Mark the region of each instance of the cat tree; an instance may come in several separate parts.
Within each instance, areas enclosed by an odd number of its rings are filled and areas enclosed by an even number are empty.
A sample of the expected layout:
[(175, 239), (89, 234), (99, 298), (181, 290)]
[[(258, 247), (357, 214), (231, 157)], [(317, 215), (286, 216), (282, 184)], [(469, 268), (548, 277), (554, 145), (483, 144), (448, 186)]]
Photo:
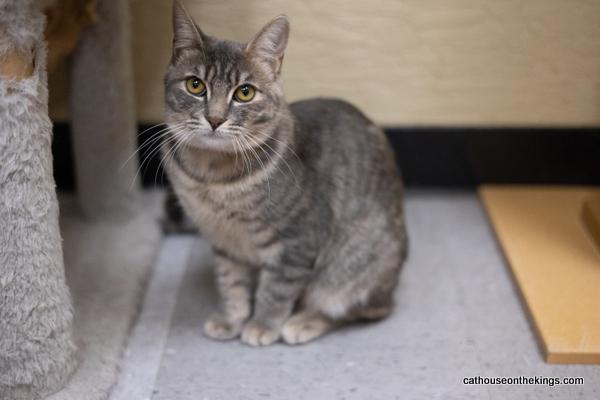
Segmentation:
[(0, 218), (2, 224), (0, 231), (0, 379), (0, 399), (31, 399), (41, 394), (54, 391), (62, 385), (75, 367), (74, 346), (72, 339), (72, 310), (70, 297), (65, 281), (61, 243), (58, 222), (58, 207), (52, 173), (51, 140), (51, 123), (47, 114), (46, 61), (46, 49), (43, 40), (44, 17), (34, 6), (32, 0), (1, 0), (0, 6), (0, 57), (3, 70), (0, 80)]
[[(51, 137), (52, 129), (47, 110), (46, 46), (44, 40), (44, 16), (35, 0), (0, 0), (0, 222), (0, 398), (13, 400), (46, 398), (65, 400), (105, 399), (115, 379), (117, 365), (139, 302), (141, 291), (160, 239), (157, 221), (144, 202), (135, 178), (136, 162), (121, 165), (135, 150), (136, 131), (129, 47), (129, 3), (117, 0), (98, 0), (96, 23), (84, 30), (71, 61), (71, 114), (78, 193), (76, 201), (61, 202), (61, 228), (59, 232), (59, 210), (52, 173)], [(61, 46), (60, 53), (74, 45)], [(65, 271), (61, 233), (64, 239)]]

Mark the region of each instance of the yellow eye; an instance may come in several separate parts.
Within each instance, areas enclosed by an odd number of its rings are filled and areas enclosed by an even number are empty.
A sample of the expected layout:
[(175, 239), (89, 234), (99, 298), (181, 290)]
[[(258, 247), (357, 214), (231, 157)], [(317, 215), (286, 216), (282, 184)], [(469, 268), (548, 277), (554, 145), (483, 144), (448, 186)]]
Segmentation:
[(253, 86), (246, 84), (243, 85), (237, 88), (234, 94), (235, 100), (239, 101), (240, 102), (247, 102), (253, 99), (255, 95), (255, 89)]
[(196, 77), (191, 77), (187, 79), (186, 83), (186, 87), (189, 92), (194, 95), (203, 96), (206, 92), (206, 87), (202, 80)]

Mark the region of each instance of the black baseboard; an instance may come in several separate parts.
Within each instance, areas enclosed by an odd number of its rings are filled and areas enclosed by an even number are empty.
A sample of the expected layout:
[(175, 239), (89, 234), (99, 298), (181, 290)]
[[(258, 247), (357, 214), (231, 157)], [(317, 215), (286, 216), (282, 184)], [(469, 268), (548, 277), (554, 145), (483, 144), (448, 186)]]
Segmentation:
[(600, 185), (600, 128), (397, 128), (386, 130), (395, 151), (408, 186), (474, 187), (483, 183), (550, 184)]
[[(483, 183), (556, 184), (581, 185), (600, 185), (600, 128), (480, 128), (398, 127), (385, 130), (394, 149), (407, 187), (458, 187), (471, 188)], [(55, 124), (53, 147), (55, 180), (60, 191), (75, 191), (70, 128), (68, 124)], [(142, 171), (142, 181), (145, 187), (165, 183), (159, 168), (158, 156), (149, 159)], [(148, 130), (138, 137), (140, 145), (147, 142), (161, 127)], [(140, 153), (141, 160), (152, 152), (153, 146), (146, 146)], [(144, 131), (148, 126), (141, 126), (139, 131)]]

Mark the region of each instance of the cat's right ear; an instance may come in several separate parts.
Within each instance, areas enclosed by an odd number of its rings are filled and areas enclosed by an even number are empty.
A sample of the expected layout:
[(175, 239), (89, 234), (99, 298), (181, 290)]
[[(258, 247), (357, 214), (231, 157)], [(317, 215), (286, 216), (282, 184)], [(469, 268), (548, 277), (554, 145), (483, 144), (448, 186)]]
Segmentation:
[(200, 29), (189, 14), (183, 5), (179, 0), (173, 0), (173, 46), (173, 57), (177, 56), (182, 50), (191, 48), (203, 50), (203, 35)]

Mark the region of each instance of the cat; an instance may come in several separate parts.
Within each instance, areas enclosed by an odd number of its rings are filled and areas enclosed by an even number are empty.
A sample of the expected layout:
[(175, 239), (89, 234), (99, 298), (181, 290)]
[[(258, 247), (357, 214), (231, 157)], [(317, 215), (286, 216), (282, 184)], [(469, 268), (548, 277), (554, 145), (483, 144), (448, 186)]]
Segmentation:
[(168, 129), (162, 148), (165, 169), (182, 206), (214, 249), (217, 287), (222, 301), (222, 310), (205, 321), (204, 333), (211, 338), (225, 340), (241, 337), (241, 341), (252, 346), (268, 345), (280, 339), (289, 344), (300, 344), (315, 339), (338, 326), (355, 320), (384, 318), (390, 314), (393, 304), (393, 292), (407, 252), (407, 237), (402, 205), (403, 188), (392, 150), (383, 132), (353, 106), (340, 100), (314, 99), (287, 104), (283, 95), (281, 69), (289, 34), (288, 17), (278, 16), (269, 23), (246, 45), (205, 35), (178, 1), (173, 2), (174, 33), (172, 55), (165, 77), (166, 122)]

